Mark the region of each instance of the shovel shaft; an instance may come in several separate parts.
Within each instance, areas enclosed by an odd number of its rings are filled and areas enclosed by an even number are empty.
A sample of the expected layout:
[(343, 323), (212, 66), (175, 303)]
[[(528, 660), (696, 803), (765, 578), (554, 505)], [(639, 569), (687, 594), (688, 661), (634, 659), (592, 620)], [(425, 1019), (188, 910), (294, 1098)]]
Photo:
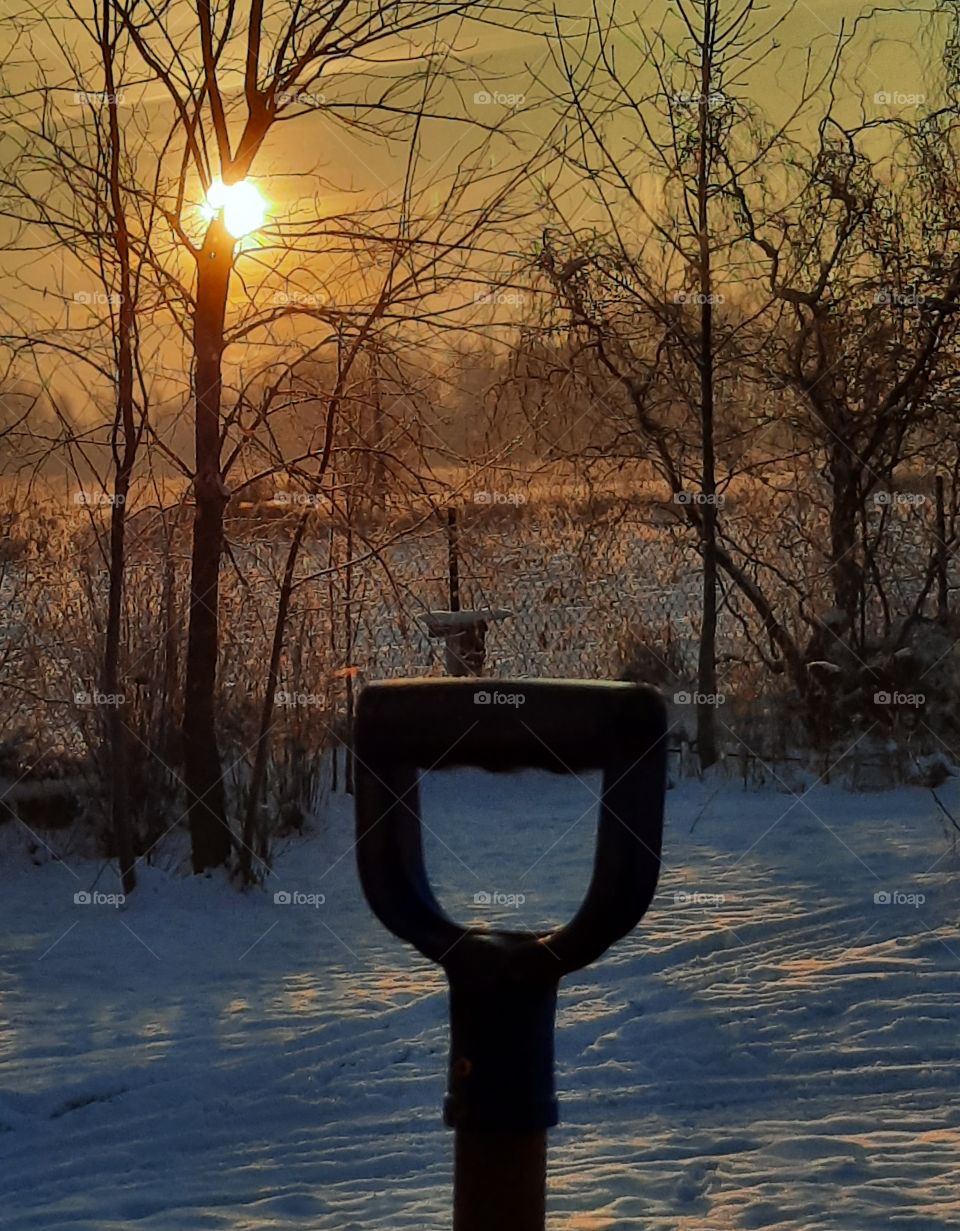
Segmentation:
[(454, 1213), (453, 1231), (545, 1231), (546, 1130), (515, 1134), (472, 1131), (459, 1128), (455, 1134)]

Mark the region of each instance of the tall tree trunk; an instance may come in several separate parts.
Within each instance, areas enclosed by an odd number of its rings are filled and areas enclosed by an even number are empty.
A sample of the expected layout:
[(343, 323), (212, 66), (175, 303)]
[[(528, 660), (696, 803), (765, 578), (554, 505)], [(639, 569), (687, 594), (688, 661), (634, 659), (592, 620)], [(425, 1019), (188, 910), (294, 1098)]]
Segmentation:
[(123, 893), (128, 896), (136, 887), (134, 848), (131, 827), (128, 775), (128, 754), (125, 719), (126, 703), (119, 700), (121, 693), (120, 651), (125, 565), (125, 512), (129, 481), (129, 472), (117, 474), (111, 517), (108, 606), (102, 675), (102, 691), (108, 698), (106, 714), (106, 733), (109, 752), (111, 825), (115, 853), (118, 860)]
[(702, 591), (702, 618), (698, 659), (697, 743), (700, 768), (704, 771), (717, 761), (716, 712), (717, 675), (716, 668), (717, 595), (716, 468), (714, 434), (714, 363), (712, 257), (709, 227), (710, 177), (712, 162), (713, 135), (711, 131), (710, 107), (716, 12), (713, 0), (707, 0), (704, 13), (698, 129), (698, 160), (697, 183), (700, 315), (700, 350), (699, 357), (701, 452), (703, 505), (701, 521)]
[(938, 474), (935, 480), (936, 506), (936, 527), (935, 552), (937, 583), (937, 621), (946, 627), (949, 623), (949, 592), (948, 575), (949, 553), (947, 543), (947, 531), (944, 480), (942, 475)]
[(289, 607), (293, 591), (294, 574), (298, 556), (310, 512), (309, 507), (300, 515), (288, 553), (280, 591), (260, 725), (239, 856), (240, 873), (244, 884), (251, 884), (254, 879), (252, 859), (256, 853), (254, 842), (259, 850), (263, 844), (257, 840), (263, 836), (258, 821), (263, 785), (266, 775), (269, 738)]
[(346, 724), (344, 789), (346, 794), (354, 795), (355, 769), (353, 746), (354, 720), (354, 690), (352, 673), (354, 642), (353, 589), (353, 514), (351, 501), (348, 505), (348, 519), (345, 548), (346, 552), (345, 577), (344, 626), (344, 654), (347, 671), (345, 678), (346, 710), (345, 720)]
[(180, 761), (182, 746), (180, 724), (177, 720), (179, 691), (180, 620), (177, 615), (176, 565), (173, 553), (173, 536), (175, 532), (164, 522), (164, 548), (162, 606), (162, 640), (163, 646), (161, 747), (163, 756), (172, 761)]
[(111, 827), (124, 895), (132, 893), (136, 886), (128, 781), (125, 703), (121, 701), (121, 634), (125, 569), (125, 526), (130, 483), (139, 442), (134, 410), (134, 343), (136, 324), (134, 312), (130, 246), (121, 187), (121, 150), (114, 75), (114, 44), (111, 23), (111, 6), (104, 0), (100, 25), (100, 45), (107, 99), (109, 195), (114, 247), (118, 264), (120, 295), (115, 336), (116, 383), (116, 410), (111, 442), (115, 469), (110, 528), (108, 607), (102, 668), (102, 690), (107, 697), (106, 737), (109, 751)]
[(370, 445), (374, 451), (370, 485), (370, 498), (372, 507), (382, 512), (386, 506), (386, 496), (387, 478), (383, 450), (385, 442), (385, 419), (380, 374), (380, 358), (375, 345), (372, 351), (373, 372), (372, 383), (373, 408), (372, 413), (372, 429)]
[(234, 246), (220, 219), (211, 222), (198, 263), (197, 298), (194, 323), (195, 380), (195, 515), (193, 533), (189, 621), (184, 706), (184, 775), (187, 791), (193, 867), (196, 873), (226, 863), (231, 846), (220, 752), (217, 739), (215, 699), (219, 645), (218, 608), (219, 574), (222, 550), (224, 513), (229, 497), (221, 471), (221, 364), (224, 345), (224, 325)]

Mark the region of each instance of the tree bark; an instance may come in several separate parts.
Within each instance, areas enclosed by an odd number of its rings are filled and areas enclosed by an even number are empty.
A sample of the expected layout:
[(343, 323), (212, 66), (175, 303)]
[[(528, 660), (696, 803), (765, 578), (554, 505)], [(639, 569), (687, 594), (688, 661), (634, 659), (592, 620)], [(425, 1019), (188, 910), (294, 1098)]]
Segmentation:
[(855, 635), (862, 588), (862, 572), (857, 556), (857, 523), (861, 505), (859, 471), (847, 447), (840, 441), (832, 448), (829, 465), (831, 488), (830, 533), (830, 573), (834, 605), (844, 614), (851, 637)]
[(948, 573), (949, 554), (947, 544), (947, 536), (944, 483), (943, 476), (938, 474), (935, 480), (936, 506), (936, 529), (935, 552), (937, 580), (937, 621), (946, 627), (949, 623), (949, 596)]
[(125, 571), (125, 539), (127, 500), (139, 442), (134, 411), (134, 343), (136, 327), (130, 245), (121, 188), (120, 141), (114, 74), (115, 47), (110, 27), (110, 6), (104, 2), (100, 27), (101, 51), (106, 91), (109, 149), (108, 186), (114, 246), (118, 264), (120, 295), (115, 335), (116, 377), (116, 411), (111, 443), (115, 468), (110, 527), (108, 606), (102, 672), (102, 691), (108, 697), (106, 731), (109, 755), (111, 827), (124, 895), (131, 894), (136, 886), (136, 880), (129, 800), (126, 730), (124, 718), (125, 702), (121, 702), (121, 633)]
[(109, 753), (111, 824), (115, 853), (118, 860), (123, 893), (128, 896), (136, 887), (135, 859), (131, 827), (125, 712), (127, 703), (120, 701), (120, 647), (125, 565), (125, 504), (129, 486), (129, 473), (119, 472), (116, 477), (114, 503), (111, 512), (108, 607), (102, 677), (102, 691), (108, 697), (106, 729)]
[(714, 434), (714, 360), (712, 260), (709, 207), (713, 138), (711, 130), (710, 107), (716, 12), (713, 0), (705, 5), (701, 68), (701, 97), (699, 101), (697, 185), (700, 313), (699, 373), (700, 377), (701, 487), (704, 502), (700, 521), (702, 569), (702, 618), (698, 657), (697, 745), (700, 769), (705, 770), (717, 761), (716, 712), (717, 675), (716, 671), (717, 595), (717, 543), (716, 466)]
[(179, 764), (182, 760), (181, 722), (177, 721), (179, 690), (180, 621), (177, 615), (176, 566), (173, 551), (173, 536), (176, 532), (164, 524), (164, 573), (162, 599), (163, 679), (162, 704), (163, 723), (161, 736), (163, 755), (169, 760)]
[(184, 712), (184, 770), (194, 871), (198, 873), (227, 862), (231, 846), (220, 752), (216, 732), (216, 686), (219, 649), (218, 600), (224, 514), (229, 497), (221, 471), (221, 365), (224, 346), (224, 324), (234, 245), (218, 218), (211, 223), (198, 262), (197, 299), (194, 322), (195, 382), (195, 503)]
[(245, 885), (254, 881), (253, 871), (254, 843), (257, 839), (259, 827), (257, 822), (267, 765), (270, 732), (287, 619), (292, 595), (295, 567), (309, 516), (309, 507), (300, 516), (288, 553), (280, 591), (264, 700), (245, 820), (239, 857), (241, 878)]

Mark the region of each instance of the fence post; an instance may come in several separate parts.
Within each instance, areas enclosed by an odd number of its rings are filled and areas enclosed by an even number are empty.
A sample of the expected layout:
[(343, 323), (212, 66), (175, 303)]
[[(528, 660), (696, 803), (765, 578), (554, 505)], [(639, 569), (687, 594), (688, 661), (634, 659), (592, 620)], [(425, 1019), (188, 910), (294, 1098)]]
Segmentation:
[(938, 474), (935, 481), (936, 499), (936, 561), (938, 588), (937, 609), (937, 619), (942, 624), (946, 624), (949, 619), (948, 560), (946, 537), (946, 519), (943, 475)]
[(460, 610), (459, 559), (459, 547), (457, 517), (457, 512), (455, 506), (448, 506), (446, 510), (448, 565), (449, 609), (454, 612)]

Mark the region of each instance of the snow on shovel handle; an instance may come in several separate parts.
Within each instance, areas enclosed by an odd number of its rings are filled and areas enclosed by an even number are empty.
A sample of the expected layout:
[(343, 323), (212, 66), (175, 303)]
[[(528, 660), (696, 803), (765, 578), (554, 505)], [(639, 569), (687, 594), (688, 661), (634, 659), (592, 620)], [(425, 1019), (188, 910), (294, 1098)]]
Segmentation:
[[(563, 681), (431, 679), (368, 684), (359, 700), (355, 731), (357, 852), (360, 880), (371, 908), (387, 929), (445, 968), (451, 987), (451, 1055), (445, 1115), (448, 1125), (474, 1130), (525, 1132), (549, 1127), (558, 1121), (553, 1086), (553, 1027), (558, 982), (562, 976), (591, 963), (636, 925), (653, 899), (659, 871), (666, 772), (666, 713), (655, 690), (627, 683)], [(561, 772), (601, 769), (603, 777), (593, 874), (583, 903), (571, 921), (548, 934), (514, 933), (459, 925), (444, 914), (431, 889), (424, 866), (417, 783), (423, 770), (456, 765), (504, 771), (533, 766)]]

